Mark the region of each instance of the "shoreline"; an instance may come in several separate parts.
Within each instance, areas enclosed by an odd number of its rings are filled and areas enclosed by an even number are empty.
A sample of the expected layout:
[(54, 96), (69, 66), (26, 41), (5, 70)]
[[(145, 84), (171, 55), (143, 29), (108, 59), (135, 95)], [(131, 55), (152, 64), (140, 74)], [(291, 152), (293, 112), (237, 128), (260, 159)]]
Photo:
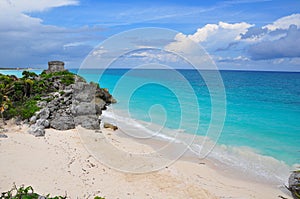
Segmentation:
[[(158, 171), (142, 174), (124, 173), (108, 167), (103, 164), (103, 161), (95, 159), (86, 149), (82, 142), (81, 134), (96, 136), (104, 136), (106, 141), (113, 143), (126, 151), (146, 153), (152, 150), (150, 146), (136, 142), (133, 140), (119, 135), (119, 130), (115, 131), (107, 129), (101, 129), (102, 133), (97, 133), (93, 130), (88, 130), (78, 127), (76, 129), (64, 131), (59, 131), (52, 129), (47, 129), (45, 137), (34, 137), (26, 132), (27, 126), (23, 125), (21, 128), (10, 124), (9, 132), (5, 133), (9, 138), (0, 138), (0, 151), (1, 157), (5, 160), (0, 167), (0, 174), (1, 178), (0, 187), (1, 191), (9, 190), (14, 182), (18, 185), (32, 185), (37, 192), (54, 195), (62, 195), (66, 193), (71, 198), (91, 198), (96, 195), (108, 198), (221, 198), (275, 198), (279, 195), (289, 198), (291, 197), (276, 187), (270, 185), (231, 177), (224, 175), (224, 172), (215, 167), (213, 162), (209, 160), (201, 161), (189, 161), (188, 157), (179, 159), (169, 166)], [(110, 154), (110, 159), (114, 157), (109, 148), (102, 148), (103, 151)]]
[(5, 71), (10, 71), (8, 70), (17, 71), (23, 71), (38, 70), (43, 70), (43, 68), (0, 68), (0, 71), (4, 70)]
[[(229, 146), (217, 143), (204, 159), (213, 163), (215, 167), (219, 170), (225, 171), (229, 177), (241, 177), (245, 180), (250, 181), (254, 181), (260, 183), (267, 183), (271, 185), (283, 186), (287, 184), (290, 173), (295, 166), (291, 166), (282, 161), (278, 160), (273, 157), (259, 154), (252, 149), (247, 147)], [(208, 147), (215, 144), (210, 140), (203, 136), (190, 134), (179, 130), (166, 128), (166, 131), (162, 130), (163, 133), (156, 135), (155, 132), (151, 138), (149, 143), (143, 139), (134, 139), (132, 140), (155, 148), (159, 147), (153, 142), (163, 142), (165, 146), (169, 142), (180, 142), (183, 140), (192, 141), (190, 144), (182, 149), (189, 148), (182, 158), (199, 160), (198, 149), (200, 146), (201, 157), (203, 157), (200, 145), (197, 143), (201, 143), (205, 140), (208, 140), (205, 145)], [(130, 131), (132, 136), (141, 136), (147, 137), (152, 129), (154, 133), (156, 129), (160, 129), (159, 126), (152, 127), (145, 130), (138, 127), (139, 123), (147, 127), (149, 127), (149, 123), (134, 119), (133, 120), (126, 118), (124, 119), (122, 115), (122, 110), (116, 110), (110, 111), (112, 107), (108, 107), (108, 110), (104, 111), (101, 117), (103, 121), (119, 125), (126, 130), (132, 125), (133, 127)], [(174, 130), (179, 136), (175, 137), (175, 141), (173, 136)], [(122, 130), (121, 135), (122, 136), (128, 137)], [(133, 131), (131, 131), (135, 128), (139, 129)], [(126, 125), (122, 120), (126, 121)], [(176, 150), (176, 146), (172, 147)], [(144, 135), (140, 133), (144, 132)], [(206, 152), (206, 149), (202, 150)]]

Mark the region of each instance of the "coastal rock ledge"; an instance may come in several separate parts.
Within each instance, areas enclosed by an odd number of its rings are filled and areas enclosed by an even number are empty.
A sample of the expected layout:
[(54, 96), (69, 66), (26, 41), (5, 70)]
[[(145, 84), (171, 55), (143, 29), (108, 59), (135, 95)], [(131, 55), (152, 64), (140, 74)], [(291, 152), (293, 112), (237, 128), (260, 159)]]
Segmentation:
[(293, 171), (290, 176), (289, 179), (289, 185), (288, 189), (290, 190), (292, 195), (294, 199), (299, 199), (300, 197), (300, 170), (296, 170), (298, 171)]
[[(67, 86), (62, 83), (62, 79), (57, 75), (52, 75), (48, 84), (56, 88), (57, 92), (52, 92), (42, 98), (38, 103), (38, 105), (41, 109), (34, 114), (29, 120), (31, 126), (28, 132), (35, 136), (45, 136), (45, 129), (50, 127), (59, 130), (66, 130), (73, 129), (79, 125), (87, 129), (100, 129), (100, 116), (109, 104), (117, 102), (108, 91), (107, 89), (100, 88), (98, 84), (94, 83), (87, 83), (81, 76), (74, 75), (74, 82)], [(57, 72), (66, 71), (60, 62), (54, 61), (56, 62), (49, 62), (49, 68), (43, 73), (50, 74), (57, 74)], [(54, 68), (52, 64), (56, 64)]]

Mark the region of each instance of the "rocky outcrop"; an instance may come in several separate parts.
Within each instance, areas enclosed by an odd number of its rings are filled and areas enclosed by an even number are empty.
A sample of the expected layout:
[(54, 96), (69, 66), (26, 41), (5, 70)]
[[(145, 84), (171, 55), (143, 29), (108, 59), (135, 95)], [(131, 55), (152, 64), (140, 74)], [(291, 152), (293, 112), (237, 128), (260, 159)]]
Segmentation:
[(79, 116), (75, 117), (74, 120), (76, 125), (80, 125), (85, 128), (88, 129), (100, 129), (100, 121), (102, 120), (100, 120), (98, 115), (94, 115), (90, 114), (91, 115), (87, 115)]
[[(30, 133), (36, 136), (43, 136), (45, 133), (45, 129), (50, 127), (59, 130), (66, 130), (75, 128), (78, 124), (87, 129), (100, 129), (100, 115), (102, 114), (102, 110), (105, 110), (107, 105), (116, 102), (114, 98), (109, 94), (108, 90), (100, 88), (98, 84), (92, 83), (86, 83), (84, 79), (80, 78), (76, 78), (75, 84), (72, 84), (57, 92), (50, 93), (47, 99), (53, 99), (50, 101), (41, 101), (37, 104), (42, 108), (35, 115), (31, 117), (29, 121), (31, 125), (29, 132)], [(63, 86), (58, 85), (58, 89)]]
[[(107, 89), (100, 88), (98, 84), (94, 83), (88, 83), (81, 77), (70, 73), (64, 69), (64, 63), (59, 61), (48, 62), (49, 68), (42, 73), (46, 84), (50, 86), (50, 91), (52, 91), (45, 96), (41, 97), (41, 99), (37, 104), (41, 109), (33, 116), (28, 120), (31, 127), (28, 132), (36, 136), (43, 136), (45, 133), (45, 129), (50, 127), (59, 130), (66, 130), (75, 128), (78, 124), (87, 129), (100, 129), (100, 115), (102, 114), (102, 110), (105, 110), (107, 105), (117, 102), (108, 91)], [(37, 75), (36, 79), (42, 78)], [(56, 73), (62, 71), (62, 73)]]
[(300, 169), (299, 171), (295, 171), (290, 175), (289, 180), (289, 190), (291, 191), (293, 198), (298, 199), (300, 198)]
[(67, 130), (75, 128), (75, 123), (74, 119), (71, 115), (65, 114), (58, 114), (54, 117), (55, 118), (51, 120), (50, 127), (51, 127), (58, 130)]

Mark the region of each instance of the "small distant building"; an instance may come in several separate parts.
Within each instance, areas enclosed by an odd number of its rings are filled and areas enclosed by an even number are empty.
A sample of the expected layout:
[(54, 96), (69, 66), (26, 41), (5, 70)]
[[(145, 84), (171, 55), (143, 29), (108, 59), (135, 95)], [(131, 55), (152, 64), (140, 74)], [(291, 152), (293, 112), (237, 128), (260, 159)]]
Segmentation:
[(47, 68), (46, 73), (50, 73), (62, 71), (65, 71), (64, 64), (64, 62), (60, 61), (49, 61), (48, 64), (48, 70)]

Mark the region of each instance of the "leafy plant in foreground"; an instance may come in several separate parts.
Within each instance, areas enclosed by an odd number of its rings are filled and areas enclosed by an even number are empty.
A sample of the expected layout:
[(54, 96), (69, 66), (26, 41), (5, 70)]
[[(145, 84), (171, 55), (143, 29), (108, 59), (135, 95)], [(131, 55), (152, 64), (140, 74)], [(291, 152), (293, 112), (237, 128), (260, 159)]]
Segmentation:
[[(14, 185), (14, 187), (10, 190), (1, 194), (0, 199), (38, 199), (42, 198), (39, 194), (35, 193), (32, 187), (30, 186), (26, 187), (22, 186), (18, 188)], [(66, 199), (66, 195), (65, 197), (60, 196), (50, 197), (49, 196), (48, 194), (45, 198), (50, 199)]]
[[(58, 196), (50, 197), (50, 194), (46, 195), (47, 196), (42, 196), (34, 192), (34, 190), (31, 186), (27, 186), (27, 187), (22, 186), (18, 188), (17, 188), (15, 184), (12, 189), (6, 192), (1, 193), (0, 199), (67, 199), (67, 196)], [(93, 199), (106, 199), (101, 197), (97, 196)]]

